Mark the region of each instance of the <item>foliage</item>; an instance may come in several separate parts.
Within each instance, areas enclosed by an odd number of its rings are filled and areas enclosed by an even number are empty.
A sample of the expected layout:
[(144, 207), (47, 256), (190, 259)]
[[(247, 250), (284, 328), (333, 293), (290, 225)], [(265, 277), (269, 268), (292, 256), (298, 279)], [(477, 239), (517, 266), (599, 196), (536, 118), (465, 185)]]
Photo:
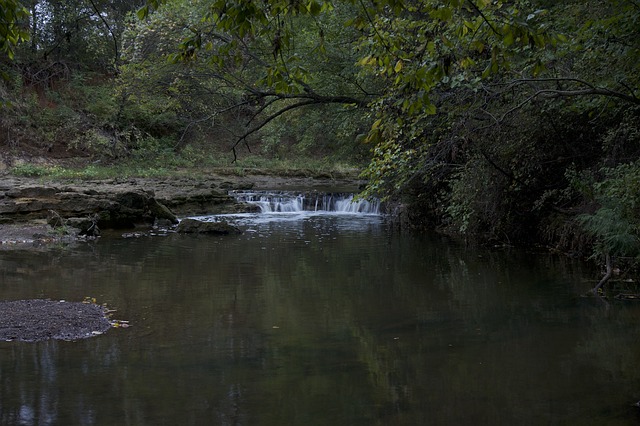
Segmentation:
[(10, 61), (14, 59), (17, 44), (28, 39), (29, 35), (21, 25), (21, 21), (27, 18), (29, 14), (27, 10), (16, 0), (0, 0), (0, 110), (11, 104), (2, 89), (2, 82), (10, 80), (11, 76), (3, 65), (3, 55)]
[(22, 21), (28, 17), (29, 13), (18, 0), (0, 0), (0, 52), (6, 55), (9, 59), (13, 59), (15, 54), (15, 47), (19, 42), (29, 39), (29, 34), (21, 25)]
[(592, 185), (595, 201), (600, 205), (594, 213), (580, 215), (579, 219), (586, 230), (597, 239), (596, 253), (599, 257), (607, 253), (613, 256), (634, 257), (640, 262), (640, 162), (622, 164), (614, 168), (602, 168), (603, 180)]
[(24, 0), (23, 4), (30, 12), (23, 22), (25, 31), (29, 36), (30, 43), (24, 43), (17, 52), (17, 58), (26, 76), (36, 83), (47, 83), (47, 69), (56, 64), (64, 64), (67, 68), (80, 67), (97, 71), (117, 71), (119, 57), (120, 39), (125, 16), (136, 7), (133, 3), (122, 0), (109, 1), (105, 0)]
[(49, 168), (42, 166), (31, 164), (20, 164), (15, 166), (10, 170), (13, 175), (25, 177), (41, 177), (50, 174)]
[[(137, 25), (134, 35), (166, 33), (177, 22), (188, 22), (178, 28), (189, 28), (181, 43), (182, 50), (169, 56), (175, 63), (160, 68), (153, 64), (151, 49), (141, 49), (139, 41), (135, 51), (145, 51), (145, 55), (134, 56), (129, 65), (168, 72), (173, 76), (170, 80), (176, 88), (175, 94), (184, 96), (188, 111), (179, 115), (186, 126), (178, 147), (183, 147), (186, 141), (203, 145), (203, 141), (193, 140), (193, 134), (205, 135), (206, 143), (219, 150), (222, 146), (232, 146), (234, 160), (239, 160), (237, 148), (246, 147), (242, 155), (256, 150), (268, 156), (324, 155), (352, 151), (352, 142), (362, 130), (362, 116), (352, 104), (363, 103), (357, 96), (363, 90), (354, 80), (356, 71), (353, 65), (356, 59), (349, 40), (357, 38), (353, 30), (343, 27), (345, 10), (321, 16), (312, 22), (295, 13), (281, 30), (296, 36), (295, 44), (287, 43), (286, 51), (273, 55), (273, 41), (268, 37), (242, 38), (243, 30), (221, 31), (212, 14), (216, 6), (207, 1), (190, 4), (178, 1), (172, 1)], [(317, 39), (319, 27), (326, 37), (334, 36), (346, 42), (323, 47), (320, 55)], [(235, 10), (225, 9), (232, 15), (249, 5), (239, 2)], [(285, 55), (288, 63), (285, 70), (278, 66)], [(150, 79), (142, 78), (141, 83), (149, 86)], [(349, 130), (345, 122), (355, 124)], [(199, 13), (204, 19), (194, 19)], [(339, 137), (347, 132), (346, 139)]]
[[(371, 183), (369, 192), (398, 192), (416, 173), (424, 174), (430, 166), (440, 167), (439, 161), (429, 161), (440, 153), (432, 136), (445, 123), (479, 114), (500, 124), (519, 107), (540, 97), (587, 96), (611, 96), (638, 103), (632, 87), (637, 83), (633, 66), (624, 66), (616, 81), (605, 80), (594, 83), (574, 77), (573, 71), (562, 67), (578, 58), (577, 52), (587, 46), (595, 52), (584, 57), (598, 59), (611, 52), (601, 40), (593, 37), (593, 28), (617, 27), (613, 35), (617, 41), (629, 41), (624, 57), (632, 60), (638, 56), (634, 35), (638, 11), (626, 1), (599, 6), (597, 18), (582, 22), (591, 6), (574, 3), (544, 7), (543, 2), (463, 1), (417, 1), (343, 2), (270, 0), (265, 2), (241, 1), (209, 1), (203, 17), (204, 26), (191, 29), (193, 33), (183, 40), (180, 52), (172, 57), (191, 63), (203, 54), (222, 68), (244, 63), (258, 53), (260, 60), (254, 80), (242, 82), (250, 95), (263, 97), (266, 92), (288, 99), (311, 99), (318, 88), (314, 79), (323, 68), (309, 61), (309, 56), (324, 58), (331, 47), (347, 42), (357, 54), (359, 87), (371, 87), (360, 92), (359, 99), (370, 107), (371, 125), (366, 141), (373, 145), (374, 160), (366, 174)], [(332, 16), (357, 34), (357, 38), (336, 37), (326, 30), (327, 16)], [(303, 18), (315, 25), (315, 40), (309, 44), (299, 32)], [(495, 103), (505, 96), (510, 96), (506, 109)], [(578, 31), (578, 37), (570, 42), (565, 34)], [(351, 97), (340, 101), (361, 104)], [(147, 5), (158, 7), (158, 1)], [(149, 8), (140, 11), (144, 17)]]
[(225, 108), (226, 98), (234, 94), (216, 87), (214, 72), (201, 64), (193, 64), (188, 68), (168, 63), (165, 57), (180, 40), (186, 36), (185, 28), (198, 23), (196, 12), (199, 3), (189, 4), (174, 2), (171, 8), (167, 8), (143, 22), (130, 20), (123, 36), (123, 63), (114, 94), (118, 107), (117, 115), (114, 119), (122, 127), (133, 128), (158, 138), (169, 137), (174, 139), (172, 146), (182, 148), (189, 141), (200, 138), (204, 139), (218, 121), (215, 112), (218, 108)]
[[(5, 140), (16, 156), (23, 149), (36, 149), (62, 156), (80, 155), (103, 164), (123, 163), (132, 160), (188, 165), (193, 152), (208, 151), (198, 159), (212, 157), (219, 166), (231, 162), (230, 148), (249, 127), (250, 117), (263, 107), (266, 114), (275, 110), (246, 98), (246, 92), (229, 83), (228, 78), (246, 78), (249, 82), (258, 75), (253, 65), (239, 69), (234, 65), (222, 70), (212, 64), (211, 55), (202, 54), (188, 65), (167, 62), (166, 57), (195, 28), (202, 27), (201, 16), (207, 3), (173, 1), (144, 21), (123, 17), (127, 5), (100, 1), (86, 2), (61, 2), (54, 0), (30, 1), (32, 45), (24, 44), (18, 49), (15, 64), (7, 66), (12, 81), (2, 88), (15, 105), (0, 121), (0, 143)], [(262, 152), (269, 158), (257, 161), (253, 153), (238, 159), (238, 163), (275, 164), (284, 161), (305, 165), (301, 158), (315, 157), (318, 163), (326, 163), (325, 156), (351, 166), (351, 160), (336, 157), (342, 152), (361, 159), (367, 155), (351, 143), (355, 132), (363, 133), (362, 117), (351, 113), (353, 108), (327, 108), (322, 111), (308, 109), (289, 116), (287, 121), (255, 132), (256, 139), (246, 142), (253, 152)], [(349, 57), (346, 61), (335, 48), (331, 61), (326, 63), (327, 76), (319, 83), (338, 92), (345, 83), (330, 77), (354, 61)], [(94, 9), (99, 10), (114, 33), (107, 33)], [(50, 15), (51, 21), (38, 19), (44, 14)], [(275, 137), (281, 129), (282, 138)]]

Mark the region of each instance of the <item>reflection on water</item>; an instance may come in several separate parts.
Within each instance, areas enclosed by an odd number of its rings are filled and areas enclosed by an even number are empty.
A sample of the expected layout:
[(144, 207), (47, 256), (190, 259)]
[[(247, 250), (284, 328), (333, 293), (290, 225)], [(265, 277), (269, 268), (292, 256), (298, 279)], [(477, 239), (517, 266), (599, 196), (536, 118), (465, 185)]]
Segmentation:
[(285, 425), (447, 425), (632, 424), (639, 419), (633, 403), (640, 399), (639, 336), (640, 305), (614, 305), (608, 310), (576, 295), (590, 287), (591, 273), (564, 259), (527, 253), (467, 250), (433, 237), (413, 237), (392, 232), (378, 216), (310, 215), (296, 217), (246, 215), (230, 218), (246, 231), (243, 235), (222, 237), (174, 235), (133, 239), (101, 239), (97, 243), (38, 253), (0, 252), (0, 299), (43, 297), (78, 301), (89, 295), (118, 309), (116, 318), (130, 320), (133, 326), (125, 330), (114, 329), (102, 336), (77, 342), (0, 343), (0, 424), (154, 425), (158, 424)]

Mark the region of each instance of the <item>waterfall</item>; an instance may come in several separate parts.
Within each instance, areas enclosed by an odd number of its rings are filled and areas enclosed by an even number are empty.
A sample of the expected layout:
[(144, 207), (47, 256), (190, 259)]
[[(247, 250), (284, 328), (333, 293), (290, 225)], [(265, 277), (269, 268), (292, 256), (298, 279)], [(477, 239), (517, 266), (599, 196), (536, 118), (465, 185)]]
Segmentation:
[(239, 201), (260, 206), (261, 213), (288, 212), (325, 212), (361, 214), (380, 214), (380, 201), (376, 200), (354, 199), (354, 194), (346, 193), (316, 193), (314, 192), (306, 193), (282, 191), (232, 191), (228, 193)]

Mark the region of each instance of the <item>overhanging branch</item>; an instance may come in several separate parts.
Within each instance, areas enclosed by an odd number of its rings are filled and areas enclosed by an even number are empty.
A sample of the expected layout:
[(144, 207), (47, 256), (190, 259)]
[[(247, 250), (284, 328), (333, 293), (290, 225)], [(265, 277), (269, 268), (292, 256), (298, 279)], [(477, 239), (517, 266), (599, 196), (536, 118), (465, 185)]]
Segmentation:
[(118, 46), (118, 40), (116, 35), (107, 21), (102, 14), (93, 0), (89, 0), (90, 3), (95, 13), (103, 23), (110, 34), (112, 38), (114, 47), (114, 60), (115, 58), (114, 65), (117, 74), (119, 71), (118, 63), (120, 56)]
[(297, 94), (284, 94), (275, 92), (257, 91), (252, 91), (252, 99), (256, 100), (263, 99), (269, 99), (265, 104), (258, 109), (251, 117), (248, 124), (252, 122), (269, 107), (274, 105), (276, 102), (286, 100), (298, 100), (298, 102), (282, 107), (272, 114), (263, 119), (257, 124), (245, 132), (237, 139), (232, 148), (233, 156), (233, 162), (237, 161), (237, 148), (242, 142), (246, 142), (246, 138), (258, 131), (275, 119), (287, 112), (304, 106), (326, 104), (334, 104), (353, 105), (360, 108), (367, 107), (370, 103), (365, 100), (356, 98), (349, 96), (331, 96), (321, 95), (311, 90)]
[(538, 83), (572, 83), (583, 86), (585, 88), (570, 89), (554, 88), (538, 89), (524, 100), (504, 113), (502, 115), (498, 122), (504, 121), (507, 116), (520, 109), (537, 98), (542, 97), (552, 98), (571, 97), (598, 96), (602, 96), (616, 98), (633, 104), (640, 105), (640, 98), (631, 93), (631, 95), (606, 88), (596, 86), (584, 80), (573, 78), (547, 78), (543, 79), (523, 79), (517, 80), (509, 84), (508, 88), (524, 84), (529, 84), (534, 85)]
[(262, 128), (270, 122), (288, 111), (307, 105), (316, 104), (321, 103), (315, 100), (305, 100), (307, 101), (302, 101), (295, 104), (289, 105), (279, 110), (273, 114), (267, 117), (258, 124), (247, 131), (241, 136), (238, 139), (235, 143), (232, 148), (233, 155), (234, 157), (233, 162), (235, 163), (237, 159), (237, 153), (236, 148), (241, 142), (246, 141), (247, 137), (256, 132)]

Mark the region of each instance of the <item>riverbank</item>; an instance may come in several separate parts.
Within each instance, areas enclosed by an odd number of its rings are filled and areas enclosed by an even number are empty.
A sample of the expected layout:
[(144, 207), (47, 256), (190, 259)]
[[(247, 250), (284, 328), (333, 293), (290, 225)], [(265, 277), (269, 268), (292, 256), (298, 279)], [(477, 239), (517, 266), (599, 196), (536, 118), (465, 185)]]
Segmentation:
[(244, 170), (240, 173), (223, 169), (204, 172), (200, 171), (195, 178), (186, 174), (150, 178), (132, 177), (108, 179), (53, 179), (45, 177), (17, 177), (7, 173), (0, 175), (0, 249), (17, 248), (37, 248), (50, 243), (63, 243), (96, 237), (99, 230), (116, 229), (121, 230), (150, 227), (159, 223), (169, 227), (178, 218), (192, 215), (249, 212), (251, 207), (237, 201), (227, 194), (230, 190), (263, 189), (348, 192), (357, 192), (362, 182), (352, 175), (307, 176), (303, 174), (283, 176), (267, 173), (263, 170)]

